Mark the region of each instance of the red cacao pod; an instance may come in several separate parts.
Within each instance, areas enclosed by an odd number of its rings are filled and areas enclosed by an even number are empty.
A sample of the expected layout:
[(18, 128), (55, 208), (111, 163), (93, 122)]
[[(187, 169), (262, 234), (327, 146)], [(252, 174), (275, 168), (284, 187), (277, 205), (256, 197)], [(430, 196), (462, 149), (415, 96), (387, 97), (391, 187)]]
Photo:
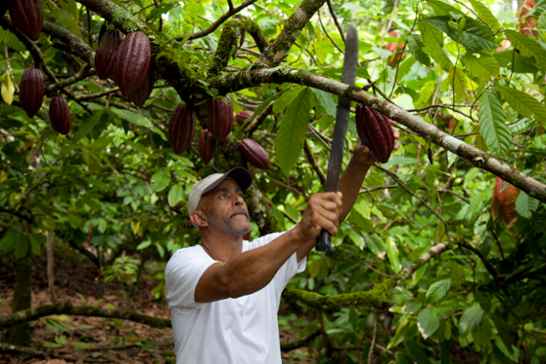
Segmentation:
[(153, 72), (149, 72), (149, 76), (141, 86), (135, 89), (130, 90), (129, 94), (127, 96), (128, 100), (132, 101), (137, 106), (141, 107), (150, 95), (153, 89), (154, 79)]
[(96, 51), (95, 56), (95, 67), (97, 76), (101, 79), (113, 78), (114, 64), (114, 57), (119, 46), (122, 40), (122, 33), (117, 30), (106, 30), (102, 35), (99, 41), (99, 47)]
[(365, 105), (358, 105), (356, 109), (356, 121), (357, 131), (362, 143), (368, 147), (373, 155), (379, 162), (384, 163), (388, 160), (394, 147), (394, 135), (389, 119), (377, 111)]
[(217, 99), (212, 99), (209, 104), (209, 114), (210, 130), (214, 137), (221, 143), (225, 143), (227, 139), (228, 134), (230, 133), (233, 122), (233, 113), (232, 108), (230, 103), (219, 98)]
[(138, 89), (144, 85), (149, 76), (151, 60), (151, 44), (147, 36), (142, 32), (133, 32), (128, 34), (121, 42), (115, 54), (113, 76), (114, 81), (118, 84), (123, 95), (127, 97), (130, 93), (135, 93)]
[(516, 200), (519, 193), (519, 189), (511, 184), (505, 181), (500, 177), (497, 176), (496, 178), (492, 201), (491, 212), (494, 218), (500, 217), (507, 225), (509, 225), (516, 221), (517, 215), (515, 208)]
[(49, 113), (50, 122), (53, 129), (58, 132), (65, 135), (69, 133), (70, 129), (71, 120), (71, 116), (70, 111), (64, 97), (60, 96), (54, 96), (51, 100), (50, 104)]
[(235, 116), (235, 120), (238, 124), (242, 124), (243, 123), (247, 120), (252, 117), (253, 113), (248, 111), (239, 111)]
[(32, 67), (25, 70), (22, 77), (19, 87), (20, 91), (19, 96), (20, 102), (23, 108), (29, 117), (33, 117), (38, 111), (42, 105), (45, 92), (44, 75), (40, 69)]
[(43, 17), (41, 11), (41, 0), (11, 0), (9, 3), (9, 10), (12, 23), (17, 29), (34, 41), (38, 39), (43, 26)]
[(239, 148), (246, 159), (253, 165), (258, 168), (263, 169), (269, 169), (270, 165), (269, 157), (267, 151), (258, 143), (252, 139), (246, 138), (239, 142)]
[(199, 153), (201, 158), (206, 165), (212, 159), (214, 152), (214, 139), (211, 132), (207, 129), (201, 129), (201, 132), (199, 140)]
[(173, 150), (176, 154), (180, 154), (187, 150), (191, 145), (194, 132), (194, 126), (193, 113), (190, 107), (182, 105), (178, 105), (171, 119), (169, 129), (169, 141)]

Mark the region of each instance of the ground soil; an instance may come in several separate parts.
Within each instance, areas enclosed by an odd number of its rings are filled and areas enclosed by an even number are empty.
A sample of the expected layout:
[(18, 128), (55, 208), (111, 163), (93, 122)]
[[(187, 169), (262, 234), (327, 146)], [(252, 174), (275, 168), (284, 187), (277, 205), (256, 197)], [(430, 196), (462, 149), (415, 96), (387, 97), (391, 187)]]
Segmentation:
[[(129, 321), (88, 317), (58, 315), (42, 318), (33, 322), (32, 344), (27, 348), (42, 352), (42, 355), (17, 352), (0, 352), (0, 363), (18, 364), (22, 363), (43, 364), (82, 363), (174, 363), (174, 358), (171, 328), (157, 329)], [(59, 301), (69, 301), (75, 305), (90, 305), (106, 308), (129, 308), (153, 317), (169, 318), (169, 313), (165, 302), (154, 298), (152, 294), (153, 288), (159, 284), (151, 275), (146, 275), (131, 297), (128, 287), (120, 283), (104, 283), (96, 266), (78, 254), (56, 252), (55, 293)], [(32, 307), (38, 307), (51, 302), (47, 289), (46, 267), (45, 260), (43, 256), (33, 259), (33, 282)], [(4, 259), (0, 263), (0, 317), (11, 314), (10, 306), (15, 278), (13, 263)], [(306, 349), (299, 349), (283, 355), (283, 363), (311, 363)], [(281, 333), (281, 341), (290, 341), (296, 338), (297, 334), (284, 330)]]

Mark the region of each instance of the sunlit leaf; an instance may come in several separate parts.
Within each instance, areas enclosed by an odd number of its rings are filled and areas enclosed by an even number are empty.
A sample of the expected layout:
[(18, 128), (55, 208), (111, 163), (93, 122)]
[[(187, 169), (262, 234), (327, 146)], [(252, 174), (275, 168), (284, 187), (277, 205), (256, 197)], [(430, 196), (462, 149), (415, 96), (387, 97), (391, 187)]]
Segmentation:
[(511, 145), (511, 134), (506, 124), (506, 118), (498, 97), (492, 90), (486, 90), (479, 99), (480, 107), (479, 113), (480, 123), (480, 133), (486, 142), (489, 149), (496, 153), (503, 153)]

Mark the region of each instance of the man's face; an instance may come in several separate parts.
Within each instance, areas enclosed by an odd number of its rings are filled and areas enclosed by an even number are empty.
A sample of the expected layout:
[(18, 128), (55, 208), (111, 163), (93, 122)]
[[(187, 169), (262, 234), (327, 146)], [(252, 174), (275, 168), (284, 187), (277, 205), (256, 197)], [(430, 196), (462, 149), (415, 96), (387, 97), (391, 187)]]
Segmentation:
[(233, 179), (229, 178), (220, 183), (215, 189), (206, 193), (201, 200), (198, 209), (202, 211), (206, 217), (209, 229), (219, 229), (225, 233), (233, 236), (242, 237), (250, 231), (250, 225), (249, 216), (246, 204), (243, 198), (242, 191), (238, 184)]

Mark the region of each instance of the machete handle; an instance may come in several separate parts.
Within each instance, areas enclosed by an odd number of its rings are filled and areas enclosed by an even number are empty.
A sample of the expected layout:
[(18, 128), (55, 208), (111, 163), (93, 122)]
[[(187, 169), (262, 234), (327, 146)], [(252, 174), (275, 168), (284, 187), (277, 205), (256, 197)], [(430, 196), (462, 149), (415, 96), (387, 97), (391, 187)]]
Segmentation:
[(318, 237), (317, 236), (317, 241), (315, 247), (317, 251), (322, 251), (328, 253), (332, 251), (331, 239), (329, 232), (323, 229), (322, 229)]

